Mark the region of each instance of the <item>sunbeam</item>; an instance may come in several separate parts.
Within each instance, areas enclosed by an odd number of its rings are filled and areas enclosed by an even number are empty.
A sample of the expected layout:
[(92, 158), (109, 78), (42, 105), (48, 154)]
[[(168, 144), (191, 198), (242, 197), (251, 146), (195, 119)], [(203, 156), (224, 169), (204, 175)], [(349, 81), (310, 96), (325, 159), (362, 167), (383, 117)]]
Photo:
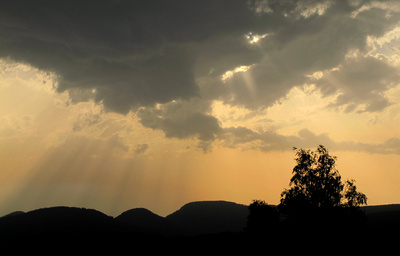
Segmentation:
[(128, 209), (144, 207), (164, 217), (188, 202), (206, 200), (229, 200), (244, 204), (259, 198), (276, 205), (293, 169), (293, 147), (315, 148), (322, 144), (338, 157), (343, 175), (353, 177), (368, 196), (371, 204), (396, 203), (400, 201), (399, 177), (396, 173), (400, 149), (400, 4), (395, 1), (333, 1), (329, 0), (285, 1), (202, 0), (184, 1), (159, 0), (136, 1), (125, 0), (96, 2), (72, 0), (47, 1), (43, 0), (1, 0), (0, 8), (0, 216), (15, 211), (29, 211), (37, 208), (61, 205), (94, 208), (114, 216)]

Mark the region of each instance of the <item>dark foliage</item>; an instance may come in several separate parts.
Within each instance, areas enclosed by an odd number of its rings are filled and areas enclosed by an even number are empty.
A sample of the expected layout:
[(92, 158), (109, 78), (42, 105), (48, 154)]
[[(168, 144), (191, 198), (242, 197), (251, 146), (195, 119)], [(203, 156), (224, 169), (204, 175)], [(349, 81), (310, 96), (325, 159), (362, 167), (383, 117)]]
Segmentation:
[(281, 213), (291, 222), (314, 223), (319, 226), (332, 224), (334, 226), (345, 221), (347, 216), (352, 222), (363, 214), (359, 210), (360, 205), (366, 204), (368, 198), (362, 193), (357, 191), (354, 180), (348, 180), (343, 184), (339, 173), (335, 166), (336, 156), (331, 156), (325, 147), (319, 146), (316, 151), (300, 149), (296, 150), (296, 165), (293, 170), (293, 175), (290, 181), (291, 188), (283, 191), (281, 195), (281, 204), (278, 206)]
[(278, 211), (262, 201), (255, 201), (249, 206), (250, 214), (248, 224), (248, 231), (258, 233), (267, 232), (267, 230), (274, 229), (279, 225), (281, 229), (302, 230), (302, 232), (315, 232), (319, 233), (324, 232), (339, 233), (344, 228), (359, 228), (365, 225), (366, 219), (364, 215), (364, 211), (360, 209), (360, 206), (367, 203), (367, 197), (362, 193), (357, 191), (354, 180), (349, 180), (344, 183), (341, 181), (341, 177), (335, 166), (336, 160), (336, 156), (331, 156), (325, 147), (319, 146), (316, 151), (301, 149), (296, 149), (296, 164), (293, 170), (293, 175), (289, 184), (291, 187), (283, 191), (281, 195), (281, 201), (278, 207)]

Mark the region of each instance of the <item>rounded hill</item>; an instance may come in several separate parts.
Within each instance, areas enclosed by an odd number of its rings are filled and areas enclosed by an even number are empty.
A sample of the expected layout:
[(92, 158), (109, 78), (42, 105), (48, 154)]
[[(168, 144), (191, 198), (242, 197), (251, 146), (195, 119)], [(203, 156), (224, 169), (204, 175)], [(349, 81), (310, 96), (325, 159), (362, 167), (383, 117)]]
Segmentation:
[(200, 202), (193, 202), (185, 205), (177, 211), (167, 216), (166, 219), (167, 219), (175, 223), (185, 230), (188, 235), (208, 234), (226, 232), (242, 232), (246, 226), (247, 218), (249, 213), (248, 206), (231, 202), (223, 201), (202, 201)]
[(158, 234), (165, 235), (175, 235), (178, 231), (178, 227), (173, 223), (165, 218), (158, 215), (145, 208), (136, 208), (124, 212), (115, 218), (118, 223), (125, 226), (126, 228), (130, 228), (141, 232)]

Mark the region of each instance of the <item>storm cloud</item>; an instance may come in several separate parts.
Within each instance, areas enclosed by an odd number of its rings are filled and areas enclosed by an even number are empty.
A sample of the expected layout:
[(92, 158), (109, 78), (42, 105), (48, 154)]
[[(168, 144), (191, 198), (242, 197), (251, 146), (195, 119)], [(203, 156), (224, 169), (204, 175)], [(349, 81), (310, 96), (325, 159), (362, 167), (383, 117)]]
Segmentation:
[(157, 103), (164, 103), (176, 99), (187, 99), (198, 95), (198, 89), (195, 82), (194, 71), (197, 56), (201, 54), (198, 45), (205, 41), (233, 34), (239, 37), (250, 29), (257, 19), (248, 8), (247, 1), (104, 1), (97, 3), (89, 1), (21, 1), (2, 1), (0, 5), (0, 21), (1, 45), (0, 56), (28, 63), (43, 70), (55, 72), (59, 77), (58, 91), (62, 91), (77, 88), (84, 90), (95, 89), (95, 97), (97, 101), (102, 101), (109, 110), (126, 114), (132, 107), (147, 106)]
[[(289, 138), (273, 133), (257, 133), (246, 128), (222, 128), (218, 119), (211, 114), (210, 109), (213, 100), (220, 100), (225, 104), (256, 110), (268, 108), (281, 99), (294, 87), (312, 83), (326, 96), (341, 93), (333, 107), (346, 106), (345, 112), (351, 112), (360, 105), (365, 106), (364, 111), (381, 111), (391, 104), (382, 94), (399, 83), (398, 67), (389, 64), (387, 60), (370, 55), (369, 39), (380, 37), (398, 25), (400, 8), (392, 1), (348, 1), (312, 0), (306, 1), (250, 0), (204, 0), (194, 1), (174, 0), (162, 1), (150, 0), (91, 1), (5, 0), (0, 2), (0, 57), (29, 64), (42, 70), (54, 73), (57, 77), (57, 90), (61, 92), (68, 91), (73, 101), (77, 102), (91, 98), (103, 104), (106, 110), (124, 114), (135, 111), (145, 127), (162, 130), (167, 137), (183, 138), (196, 137), (201, 141), (208, 142), (221, 139), (229, 146), (241, 144), (239, 140), (263, 141), (264, 147), (279, 148), (300, 140), (305, 134)], [(311, 76), (317, 72), (324, 74), (316, 79)], [(358, 52), (356, 56), (349, 59), (350, 52)], [(142, 152), (148, 148), (137, 148)]]

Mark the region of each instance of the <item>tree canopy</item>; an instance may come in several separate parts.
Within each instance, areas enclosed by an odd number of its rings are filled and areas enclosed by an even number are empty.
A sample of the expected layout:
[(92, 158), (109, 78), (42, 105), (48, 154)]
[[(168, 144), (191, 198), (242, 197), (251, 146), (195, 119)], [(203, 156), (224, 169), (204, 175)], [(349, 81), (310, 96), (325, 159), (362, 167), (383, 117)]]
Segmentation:
[(293, 175), (289, 184), (292, 187), (283, 191), (281, 195), (281, 201), (280, 208), (290, 210), (290, 208), (300, 206), (314, 208), (350, 207), (357, 207), (367, 203), (367, 197), (363, 193), (356, 191), (355, 180), (347, 180), (343, 185), (341, 176), (336, 168), (336, 157), (330, 155), (328, 151), (324, 146), (320, 145), (316, 151), (301, 149), (296, 149), (296, 165), (293, 169)]
[[(324, 146), (321, 145), (314, 151), (307, 149), (301, 149), (293, 148), (296, 152), (295, 157), (296, 164), (292, 171), (293, 175), (289, 182), (290, 188), (284, 190), (281, 194), (281, 199), (276, 211), (267, 205), (264, 201), (254, 200), (250, 207), (250, 214), (248, 220), (248, 227), (250, 231), (255, 229), (257, 224), (261, 227), (266, 228), (266, 226), (275, 227), (278, 219), (279, 222), (297, 226), (325, 228), (337, 228), (344, 225), (355, 225), (363, 222), (364, 216), (364, 212), (359, 209), (361, 205), (367, 204), (367, 199), (366, 195), (358, 191), (354, 180), (349, 180), (342, 182), (341, 176), (336, 168), (336, 156), (332, 156)], [(280, 216), (274, 215), (274, 211)], [(263, 219), (268, 217), (270, 221)]]
[(289, 220), (297, 223), (301, 222), (314, 223), (319, 225), (329, 223), (335, 225), (341, 223), (347, 223), (350, 221), (356, 223), (363, 214), (358, 207), (367, 203), (367, 199), (366, 195), (358, 191), (353, 180), (348, 180), (343, 184), (341, 176), (336, 168), (336, 157), (330, 155), (328, 151), (324, 146), (320, 145), (315, 151), (303, 149), (296, 149), (296, 164), (293, 170), (293, 175), (288, 185), (292, 186), (281, 193), (281, 201), (278, 207), (282, 215)]

